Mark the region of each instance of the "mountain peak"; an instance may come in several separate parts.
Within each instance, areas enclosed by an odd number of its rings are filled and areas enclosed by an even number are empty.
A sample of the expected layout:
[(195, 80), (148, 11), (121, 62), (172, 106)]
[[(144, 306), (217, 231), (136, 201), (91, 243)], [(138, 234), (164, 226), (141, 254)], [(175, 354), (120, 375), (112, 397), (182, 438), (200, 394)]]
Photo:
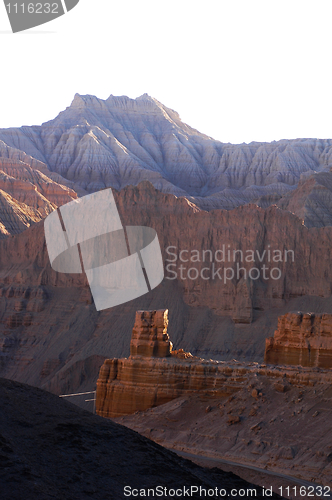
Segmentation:
[(110, 95), (108, 99), (104, 100), (92, 95), (83, 95), (76, 93), (71, 104), (66, 110), (66, 112), (71, 110), (90, 111), (94, 112), (106, 111), (130, 115), (134, 113), (144, 116), (150, 115), (157, 116), (168, 121), (177, 123), (181, 121), (179, 114), (175, 111), (165, 106), (155, 98), (146, 93), (136, 98), (131, 98), (125, 95), (119, 96)]
[[(120, 189), (125, 186), (148, 180), (158, 189), (177, 196), (196, 197), (190, 200), (202, 209), (210, 210), (214, 208), (231, 209), (251, 202), (263, 207), (279, 202), (288, 206), (309, 224), (317, 226), (331, 224), (332, 202), (332, 175), (329, 171), (332, 166), (332, 140), (303, 139), (268, 143), (256, 143), (237, 145), (223, 144), (195, 130), (181, 120), (178, 114), (147, 93), (136, 98), (110, 95), (106, 100), (90, 95), (75, 94), (73, 103), (52, 120), (43, 124), (40, 128), (28, 127), (10, 130), (0, 130), (0, 156), (17, 159), (17, 149), (23, 162), (40, 161), (49, 172), (54, 172), (71, 182), (82, 191), (92, 192), (109, 187)], [(309, 179), (315, 172), (324, 172), (328, 176), (322, 176), (313, 184), (307, 184), (296, 192), (296, 186), (304, 172)], [(312, 204), (303, 213), (295, 210), (305, 204)], [(317, 204), (323, 203), (324, 209), (316, 210)]]
[(103, 108), (105, 106), (111, 110), (120, 110), (127, 113), (142, 113), (168, 115), (172, 120), (180, 120), (179, 114), (173, 110), (168, 108), (156, 99), (152, 97), (147, 93), (145, 93), (134, 99), (124, 95), (120, 96), (115, 96), (111, 94), (108, 99), (104, 100), (92, 95), (83, 95), (76, 93), (70, 107), (75, 109), (90, 108)]
[(145, 93), (143, 94), (137, 98), (137, 100), (141, 100), (146, 99), (144, 100), (149, 100), (154, 99), (147, 93)]
[(112, 93), (106, 101), (108, 107), (113, 108), (121, 109), (126, 112), (155, 113), (159, 113), (165, 107), (154, 98), (150, 96), (146, 93), (134, 99), (130, 98), (126, 96), (113, 96)]
[(78, 108), (88, 106), (96, 106), (97, 104), (101, 105), (103, 101), (95, 96), (87, 94), (88, 95), (83, 95), (76, 93), (72, 102), (70, 106), (72, 108)]

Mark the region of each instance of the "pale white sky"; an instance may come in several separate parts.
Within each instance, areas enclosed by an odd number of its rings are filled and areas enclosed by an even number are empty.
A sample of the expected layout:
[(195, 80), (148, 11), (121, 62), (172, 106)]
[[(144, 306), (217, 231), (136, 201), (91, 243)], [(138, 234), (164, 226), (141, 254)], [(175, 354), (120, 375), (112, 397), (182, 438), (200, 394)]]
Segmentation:
[(332, 91), (332, 32), (331, 28), (332, 0), (206, 0), (202, 1), (190, 0), (80, 0), (78, 6), (64, 16), (40, 27), (22, 33), (12, 34), (3, 1), (0, 5), (0, 62), (1, 66), (0, 93), (0, 127), (40, 124), (53, 118), (71, 103), (75, 93), (92, 94), (104, 99), (111, 95), (127, 95), (133, 98), (146, 92), (166, 105), (178, 111), (183, 121), (218, 140), (235, 143), (305, 137), (332, 138)]

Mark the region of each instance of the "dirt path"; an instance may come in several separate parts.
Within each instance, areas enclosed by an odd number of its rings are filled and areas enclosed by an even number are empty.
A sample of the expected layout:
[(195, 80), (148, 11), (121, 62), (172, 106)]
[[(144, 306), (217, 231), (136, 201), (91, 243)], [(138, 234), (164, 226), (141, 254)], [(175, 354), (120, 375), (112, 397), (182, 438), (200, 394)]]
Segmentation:
[[(323, 496), (313, 496), (300, 494), (300, 487), (304, 486), (309, 493), (309, 487), (315, 487), (319, 486), (318, 484), (298, 478), (252, 466), (245, 465), (230, 461), (217, 458), (213, 458), (189, 453), (170, 448), (179, 455), (205, 467), (217, 467), (226, 472), (230, 471), (246, 480), (267, 488), (272, 487), (273, 492), (281, 494), (280, 486), (282, 489), (282, 496), (294, 500), (309, 498), (313, 498), (327, 499), (332, 498), (332, 491)], [(290, 495), (287, 495), (286, 487), (290, 487)]]

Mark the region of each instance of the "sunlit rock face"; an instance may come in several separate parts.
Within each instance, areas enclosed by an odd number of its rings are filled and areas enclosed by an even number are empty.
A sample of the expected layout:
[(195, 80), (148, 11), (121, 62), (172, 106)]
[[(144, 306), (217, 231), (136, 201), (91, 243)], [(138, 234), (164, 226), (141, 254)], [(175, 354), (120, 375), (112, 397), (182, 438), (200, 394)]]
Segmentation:
[[(311, 314), (292, 313), (279, 317), (279, 330), (267, 345), (266, 361), (277, 366), (258, 365), (258, 363), (241, 363), (233, 359), (230, 363), (198, 358), (181, 349), (173, 351), (167, 332), (168, 320), (168, 310), (137, 311), (131, 342), (131, 354), (129, 358), (115, 359), (106, 359), (100, 370), (97, 383), (96, 402), (96, 411), (100, 416), (114, 418), (155, 407), (181, 397), (186, 397), (194, 393), (201, 393), (207, 396), (222, 398), (241, 390), (246, 385), (251, 389), (250, 380), (259, 374), (266, 377), (278, 392), (286, 392), (288, 384), (312, 385), (317, 382), (326, 384), (332, 378), (329, 370), (312, 370), (295, 366), (285, 369), (284, 364), (310, 366), (332, 367), (332, 315), (328, 314), (315, 315)], [(257, 398), (262, 395), (256, 390), (252, 390), (252, 397)], [(272, 340), (279, 343), (276, 350)]]
[[(58, 207), (77, 198), (77, 193), (67, 185), (72, 184), (57, 174), (52, 174), (42, 162), (37, 162), (25, 155), (13, 152), (12, 148), (4, 148), (0, 141), (0, 239), (11, 235), (18, 234), (35, 223), (40, 221)], [(56, 180), (52, 180), (47, 174), (48, 174)]]
[(168, 310), (160, 310), (156, 311), (137, 311), (136, 314), (132, 337), (130, 345), (130, 355), (133, 356), (160, 357), (166, 357), (171, 355), (172, 347), (167, 331), (168, 321)]
[[(332, 165), (332, 140), (302, 139), (275, 141), (271, 143), (225, 144), (203, 134), (182, 122), (178, 113), (146, 94), (134, 99), (124, 96), (118, 97), (111, 95), (106, 101), (90, 95), (76, 94), (71, 104), (55, 118), (39, 126), (4, 129), (0, 130), (0, 157), (7, 156), (18, 158), (34, 168), (45, 168), (66, 180), (77, 193), (92, 192), (109, 187), (120, 189), (127, 185), (135, 185), (144, 180), (148, 180), (158, 189), (164, 192), (188, 197), (203, 209), (210, 210), (216, 208), (230, 209), (252, 202), (264, 207), (277, 203), (303, 217), (311, 226), (331, 225), (332, 213), (330, 169)], [(316, 187), (306, 185), (293, 195), (298, 185), (311, 179)]]
[(300, 365), (306, 367), (311, 367), (332, 368), (332, 314), (322, 313), (313, 313), (291, 312), (283, 316), (279, 317), (277, 330), (275, 331), (274, 336), (266, 340), (265, 362), (272, 364)]
[(137, 311), (130, 347), (131, 354), (129, 358), (119, 359), (107, 359), (101, 367), (97, 383), (96, 410), (99, 415), (106, 417), (115, 417), (147, 409), (170, 401), (182, 395), (201, 390), (211, 391), (214, 395), (224, 395), (232, 392), (235, 388), (223, 384), (226, 380), (225, 374), (217, 362), (204, 360), (193, 356), (189, 353), (185, 353), (182, 349), (172, 352), (172, 344), (167, 333), (168, 319), (168, 310), (158, 310), (154, 311)]

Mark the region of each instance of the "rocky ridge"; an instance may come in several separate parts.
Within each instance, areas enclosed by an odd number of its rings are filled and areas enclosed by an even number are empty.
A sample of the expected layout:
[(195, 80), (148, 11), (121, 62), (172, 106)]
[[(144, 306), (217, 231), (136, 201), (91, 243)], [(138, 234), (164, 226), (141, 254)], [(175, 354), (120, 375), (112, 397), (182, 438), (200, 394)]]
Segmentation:
[[(278, 199), (275, 197), (273, 201), (279, 207), (295, 214), (302, 219), (307, 227), (323, 227), (332, 225), (332, 172), (320, 172), (309, 175), (303, 174), (296, 189), (291, 191), (284, 196)], [(257, 201), (260, 206), (264, 206), (264, 198)]]
[[(148, 180), (157, 188), (164, 192), (186, 197), (202, 208), (208, 210), (219, 208), (230, 209), (252, 202), (265, 207), (277, 202), (285, 207), (294, 205), (294, 198), (299, 199), (299, 195), (292, 195), (302, 177), (313, 178), (321, 187), (324, 183), (319, 174), (329, 174), (332, 164), (332, 140), (306, 139), (283, 140), (271, 143), (225, 144), (208, 137), (182, 122), (177, 113), (146, 94), (135, 99), (111, 96), (105, 100), (89, 95), (84, 96), (76, 94), (72, 103), (54, 119), (39, 126), (4, 129), (0, 130), (0, 156), (8, 155), (8, 151), (22, 160), (45, 166), (50, 171), (71, 181), (77, 192), (92, 192), (108, 187), (119, 189), (131, 184), (135, 185), (144, 180)], [(305, 218), (311, 226), (331, 224), (330, 197), (328, 191), (319, 188), (302, 200), (305, 205)], [(298, 206), (296, 211), (300, 213), (304, 206)]]
[[(16, 157), (6, 157), (0, 156), (0, 219), (1, 223), (0, 232), (0, 238), (20, 233), (28, 227), (33, 224), (40, 221), (58, 207), (77, 198), (77, 194), (74, 190), (67, 186), (59, 183), (62, 179), (57, 174), (55, 175), (56, 181), (47, 176), (47, 172), (52, 176), (45, 165), (30, 158), (30, 164)], [(0, 146), (0, 155), (5, 153)], [(64, 178), (63, 180), (65, 184), (69, 184)]]

